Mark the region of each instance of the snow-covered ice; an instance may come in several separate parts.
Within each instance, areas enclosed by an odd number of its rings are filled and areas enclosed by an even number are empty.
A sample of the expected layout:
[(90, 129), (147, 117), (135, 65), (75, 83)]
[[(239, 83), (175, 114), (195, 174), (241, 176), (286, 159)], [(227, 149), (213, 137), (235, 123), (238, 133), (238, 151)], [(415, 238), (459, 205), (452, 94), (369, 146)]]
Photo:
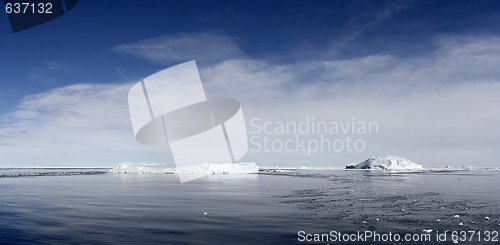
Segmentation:
[(413, 162), (405, 158), (390, 155), (386, 157), (373, 157), (361, 162), (352, 164), (346, 166), (346, 169), (379, 169), (400, 170), (404, 170), (423, 169), (422, 165)]
[(173, 174), (175, 172), (175, 168), (167, 167), (167, 165), (166, 164), (144, 163), (137, 163), (139, 164), (129, 162), (125, 162), (119, 164), (114, 168), (110, 170), (110, 172), (115, 173), (156, 173), (160, 174), (169, 173)]
[(177, 168), (177, 169), (169, 167), (165, 164), (143, 163), (136, 164), (132, 163), (120, 163), (109, 172), (116, 173), (138, 173), (175, 174), (173, 173), (182, 174), (219, 174), (252, 173), (258, 173), (259, 169), (257, 165), (253, 162), (249, 163), (215, 163), (205, 162), (198, 165), (186, 167)]

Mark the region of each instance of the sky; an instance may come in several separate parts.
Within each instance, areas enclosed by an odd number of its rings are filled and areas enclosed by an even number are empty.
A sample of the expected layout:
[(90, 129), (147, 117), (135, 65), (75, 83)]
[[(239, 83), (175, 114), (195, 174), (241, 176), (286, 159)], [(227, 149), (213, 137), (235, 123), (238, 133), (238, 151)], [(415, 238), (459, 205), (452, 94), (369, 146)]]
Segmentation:
[[(134, 139), (128, 108), (127, 95), (131, 87), (140, 80), (158, 71), (192, 60), (196, 61), (207, 97), (233, 98), (240, 102), (245, 117), (250, 149), (240, 161), (254, 161), (261, 166), (342, 166), (374, 156), (399, 155), (426, 166), (466, 166), (499, 167), (500, 151), (500, 68), (500, 3), (496, 1), (253, 1), (246, 3), (235, 1), (102, 1), (86, 0), (64, 15), (45, 24), (13, 34), (6, 14), (0, 14), (0, 167), (112, 167), (122, 162), (141, 162), (174, 164), (169, 147), (142, 145)], [(332, 131), (319, 133), (281, 132), (278, 126), (293, 123), (298, 124), (325, 122)], [(314, 143), (326, 139), (343, 141), (344, 149), (323, 150)], [(359, 127), (371, 123), (378, 126), (370, 133), (358, 131)], [(277, 148), (288, 140), (292, 140), (294, 151)], [(358, 144), (347, 149), (348, 140)], [(304, 139), (304, 149), (295, 146)], [(360, 126), (353, 132), (347, 125)]]

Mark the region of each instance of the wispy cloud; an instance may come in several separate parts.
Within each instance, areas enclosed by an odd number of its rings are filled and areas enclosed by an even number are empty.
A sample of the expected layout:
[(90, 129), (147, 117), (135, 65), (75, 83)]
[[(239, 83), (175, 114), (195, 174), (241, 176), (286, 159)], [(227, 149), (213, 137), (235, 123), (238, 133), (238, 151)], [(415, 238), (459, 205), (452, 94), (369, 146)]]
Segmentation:
[[(380, 9), (374, 9), (368, 8), (368, 11), (362, 12), (354, 16), (350, 21), (349, 28), (349, 32), (343, 38), (343, 45), (357, 38), (364, 33), (364, 32), (386, 20), (391, 18), (394, 15), (408, 8), (417, 1), (415, 0), (398, 0), (396, 1), (387, 1), (385, 5)], [(362, 5), (368, 5), (370, 4), (364, 3)]]
[(233, 38), (212, 32), (207, 32), (203, 33), (185, 33), (161, 36), (161, 37), (143, 40), (133, 43), (123, 44), (112, 48), (113, 51), (131, 54), (154, 62), (164, 63), (175, 62), (183, 62), (191, 60), (206, 61), (219, 61), (236, 57), (241, 57), (242, 53)]
[[(242, 160), (265, 159), (260, 164), (270, 163), (312, 165), (325, 161), (330, 166), (339, 166), (375, 155), (401, 155), (420, 163), (478, 162), (494, 165), (499, 158), (500, 136), (498, 107), (500, 109), (500, 71), (495, 68), (500, 66), (500, 38), (493, 36), (477, 36), (450, 35), (436, 37), (434, 50), (426, 54), (402, 58), (384, 54), (344, 59), (302, 60), (287, 64), (277, 64), (262, 60), (229, 56), (225, 60), (201, 67), (200, 72), (208, 97), (224, 97), (235, 98), (241, 102), (249, 131), (256, 130), (248, 123), (251, 118), (261, 118), (263, 122), (301, 122), (313, 117), (318, 121), (352, 121), (379, 122), (379, 134), (361, 136), (367, 143), (365, 152), (350, 152), (319, 154), (308, 157), (306, 153), (270, 152), (251, 152)], [(26, 131), (22, 137), (0, 138), (1, 144), (14, 144), (0, 149), (3, 164), (19, 162), (21, 158), (32, 162), (59, 159), (62, 164), (83, 159), (98, 159), (101, 164), (108, 159), (107, 166), (111, 166), (120, 161), (157, 161), (162, 158), (169, 162), (169, 152), (164, 147), (144, 146), (134, 140), (127, 108), (127, 94), (132, 84), (103, 85), (99, 84), (77, 84), (26, 97), (17, 109), (4, 117), (7, 121), (0, 128), (0, 135), (11, 136), (10, 132)], [(291, 135), (273, 135), (279, 139)], [(316, 135), (303, 135), (307, 138)]]
[(48, 61), (50, 62), (45, 62), (42, 66), (34, 68), (30, 70), (30, 78), (42, 83), (52, 83), (56, 82), (56, 78), (55, 80), (54, 75), (55, 73), (64, 72), (68, 72), (72, 71), (72, 68), (68, 65), (64, 63), (53, 61)]

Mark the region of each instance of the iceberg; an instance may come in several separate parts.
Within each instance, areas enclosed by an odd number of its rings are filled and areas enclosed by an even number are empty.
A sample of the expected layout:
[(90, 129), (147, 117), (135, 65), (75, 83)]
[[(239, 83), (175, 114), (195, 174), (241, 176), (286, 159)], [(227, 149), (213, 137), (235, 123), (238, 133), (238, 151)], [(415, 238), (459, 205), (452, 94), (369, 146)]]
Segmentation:
[(366, 159), (367, 160), (357, 163), (351, 164), (346, 166), (346, 169), (374, 169), (397, 170), (408, 170), (423, 169), (422, 165), (413, 162), (405, 158), (394, 156), (389, 155), (386, 157), (378, 157), (378, 156)]
[(109, 171), (112, 173), (141, 173), (164, 174), (235, 174), (259, 173), (259, 168), (256, 164), (252, 162), (244, 163), (219, 163), (205, 162), (197, 165), (177, 168), (170, 168), (165, 164), (143, 163), (136, 164), (132, 163), (120, 163), (114, 168)]

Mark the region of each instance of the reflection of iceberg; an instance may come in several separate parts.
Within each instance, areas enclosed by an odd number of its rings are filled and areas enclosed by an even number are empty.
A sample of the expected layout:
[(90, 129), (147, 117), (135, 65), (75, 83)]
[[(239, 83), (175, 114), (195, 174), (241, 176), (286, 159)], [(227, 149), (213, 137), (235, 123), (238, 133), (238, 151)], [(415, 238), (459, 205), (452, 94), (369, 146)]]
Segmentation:
[(260, 168), (254, 163), (215, 163), (205, 162), (198, 165), (183, 167), (177, 169), (168, 167), (164, 164), (152, 164), (142, 163), (138, 164), (130, 163), (121, 163), (114, 168), (109, 172), (116, 173), (140, 173), (175, 174), (205, 174), (203, 175), (212, 174), (239, 174), (258, 173)]
[(422, 165), (413, 162), (405, 158), (400, 157), (396, 156), (390, 156), (385, 157), (378, 157), (378, 156), (370, 158), (366, 160), (356, 164), (351, 164), (346, 166), (346, 169), (393, 169), (397, 170), (414, 169), (423, 169)]
[(258, 173), (260, 168), (254, 163), (211, 163), (205, 162), (198, 165), (178, 168), (175, 173), (186, 174), (229, 174), (234, 173), (232, 174), (247, 173)]

